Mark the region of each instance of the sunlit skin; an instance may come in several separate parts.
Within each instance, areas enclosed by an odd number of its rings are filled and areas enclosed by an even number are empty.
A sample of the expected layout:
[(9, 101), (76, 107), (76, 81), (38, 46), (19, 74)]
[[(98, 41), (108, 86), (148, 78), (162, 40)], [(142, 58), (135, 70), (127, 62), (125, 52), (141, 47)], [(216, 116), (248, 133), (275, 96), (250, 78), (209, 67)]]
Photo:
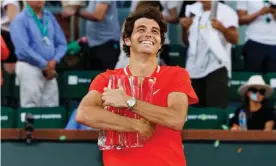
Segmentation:
[(156, 58), (158, 51), (161, 47), (161, 43), (160, 28), (156, 21), (152, 20), (154, 19), (141, 18), (135, 22), (132, 34), (131, 34), (130, 38), (125, 38), (124, 40), (126, 45), (130, 47), (130, 55), (134, 57), (137, 56), (141, 56), (152, 57)]

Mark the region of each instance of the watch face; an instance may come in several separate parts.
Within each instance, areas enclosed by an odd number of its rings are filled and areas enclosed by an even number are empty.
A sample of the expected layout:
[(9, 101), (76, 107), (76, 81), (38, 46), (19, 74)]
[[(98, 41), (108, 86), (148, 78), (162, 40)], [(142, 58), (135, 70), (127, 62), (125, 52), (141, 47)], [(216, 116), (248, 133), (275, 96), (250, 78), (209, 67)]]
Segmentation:
[(132, 98), (128, 101), (128, 106), (131, 107), (133, 107), (134, 106), (136, 101), (134, 100), (136, 99)]

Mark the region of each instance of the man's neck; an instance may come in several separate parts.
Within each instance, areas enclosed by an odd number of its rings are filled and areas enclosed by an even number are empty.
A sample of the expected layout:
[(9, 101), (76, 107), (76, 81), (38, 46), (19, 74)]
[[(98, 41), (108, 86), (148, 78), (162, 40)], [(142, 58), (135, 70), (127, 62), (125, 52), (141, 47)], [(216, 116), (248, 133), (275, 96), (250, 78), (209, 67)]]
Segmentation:
[(156, 56), (136, 54), (132, 54), (129, 61), (129, 69), (131, 73), (133, 76), (137, 76), (150, 77), (156, 68), (157, 65), (156, 60)]
[(250, 111), (254, 112), (258, 111), (261, 107), (261, 103), (260, 102), (250, 101), (249, 103)]
[(34, 12), (37, 16), (37, 17), (41, 17), (42, 15), (42, 8), (38, 7), (31, 7)]

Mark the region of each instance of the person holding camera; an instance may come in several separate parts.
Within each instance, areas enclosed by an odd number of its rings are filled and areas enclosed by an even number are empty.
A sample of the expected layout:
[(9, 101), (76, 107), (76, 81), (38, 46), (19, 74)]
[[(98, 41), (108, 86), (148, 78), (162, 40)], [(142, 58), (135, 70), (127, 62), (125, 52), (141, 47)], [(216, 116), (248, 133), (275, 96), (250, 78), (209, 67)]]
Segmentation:
[(44, 5), (45, 1), (27, 1), (27, 6), (21, 13), (16, 16), (11, 24), (11, 38), (15, 48), (15, 52), (18, 60), (16, 63), (16, 74), (19, 80), (20, 90), (20, 107), (54, 107), (59, 105), (58, 85), (56, 79), (56, 73), (55, 69), (57, 64), (65, 54), (67, 47), (67, 43), (64, 34), (55, 18), (51, 13), (44, 9)]
[(245, 62), (245, 67), (246, 71), (253, 72), (258, 72), (262, 73), (271, 72), (276, 72), (276, 11), (276, 2), (271, 1), (267, 0), (261, 0), (253, 1), (248, 0), (244, 1), (237, 1), (237, 6), (239, 18), (239, 25), (248, 25), (246, 32), (246, 42), (243, 48), (243, 54)]

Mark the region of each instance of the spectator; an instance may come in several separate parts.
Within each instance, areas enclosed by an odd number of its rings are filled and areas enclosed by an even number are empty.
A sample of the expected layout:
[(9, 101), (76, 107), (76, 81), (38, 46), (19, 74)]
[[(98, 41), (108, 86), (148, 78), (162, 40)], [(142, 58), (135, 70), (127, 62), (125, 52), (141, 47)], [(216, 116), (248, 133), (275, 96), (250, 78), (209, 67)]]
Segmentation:
[(16, 64), (16, 74), (19, 80), (20, 90), (20, 107), (53, 107), (59, 105), (59, 99), (55, 68), (57, 63), (59, 63), (66, 51), (67, 45), (64, 34), (62, 31), (55, 18), (51, 13), (44, 9), (44, 5), (45, 1), (27, 1), (27, 7), (17, 16), (15, 18), (11, 25), (11, 37), (15, 47), (15, 50), (18, 61)]
[(267, 99), (272, 95), (273, 91), (272, 87), (266, 84), (261, 75), (254, 75), (249, 78), (248, 82), (240, 87), (238, 91), (239, 91), (240, 95), (244, 97), (244, 99), (240, 107), (238, 107), (233, 118), (230, 121), (231, 130), (233, 131), (240, 130), (239, 123), (239, 111), (244, 110), (246, 114), (247, 118), (247, 127), (250, 131), (251, 129), (260, 130), (270, 131), (273, 129), (274, 123), (273, 115), (272, 111), (274, 111), (272, 107), (267, 103), (266, 99)]
[(262, 73), (271, 72), (276, 72), (276, 11), (276, 2), (274, 6), (268, 2), (270, 1), (260, 0), (255, 1), (247, 0), (242, 1), (237, 1), (237, 6), (239, 18), (239, 25), (248, 25), (246, 32), (246, 39), (247, 41), (243, 47), (243, 51), (245, 66), (246, 71), (253, 72), (258, 72)]
[(120, 39), (120, 28), (116, 4), (116, 1), (94, 1), (90, 0), (86, 9), (87, 10), (80, 10), (79, 8), (76, 10), (65, 10), (63, 13), (64, 16), (69, 16), (76, 15), (88, 20), (86, 24), (86, 36), (88, 37), (88, 41), (90, 48), (90, 58), (92, 69), (101, 70), (114, 69), (119, 57), (120, 51), (119, 41)]
[(231, 77), (231, 50), (232, 44), (238, 44), (238, 17), (234, 10), (228, 6), (220, 2), (216, 2), (218, 7), (216, 13), (213, 17), (210, 13), (212, 1), (202, 1), (186, 6), (186, 17), (181, 20), (182, 28), (183, 40), (186, 45), (189, 45), (186, 67), (192, 79), (192, 84), (199, 98), (199, 104), (196, 106), (207, 107), (213, 107), (226, 108), (228, 103), (228, 78)]
[(76, 118), (76, 113), (77, 109), (75, 109), (72, 113), (68, 122), (65, 128), (67, 130), (96, 130), (92, 128), (78, 123), (77, 121), (76, 123), (75, 116)]
[(10, 52), (9, 58), (5, 60), (5, 62), (3, 65), (5, 69), (8, 73), (13, 73), (15, 69), (15, 63), (17, 59), (16, 58), (14, 51), (14, 47), (11, 40), (10, 35), (10, 24), (14, 18), (20, 11), (23, 6), (23, 4), (21, 1), (15, 0), (2, 0), (1, 3), (1, 35), (5, 41), (8, 48)]

